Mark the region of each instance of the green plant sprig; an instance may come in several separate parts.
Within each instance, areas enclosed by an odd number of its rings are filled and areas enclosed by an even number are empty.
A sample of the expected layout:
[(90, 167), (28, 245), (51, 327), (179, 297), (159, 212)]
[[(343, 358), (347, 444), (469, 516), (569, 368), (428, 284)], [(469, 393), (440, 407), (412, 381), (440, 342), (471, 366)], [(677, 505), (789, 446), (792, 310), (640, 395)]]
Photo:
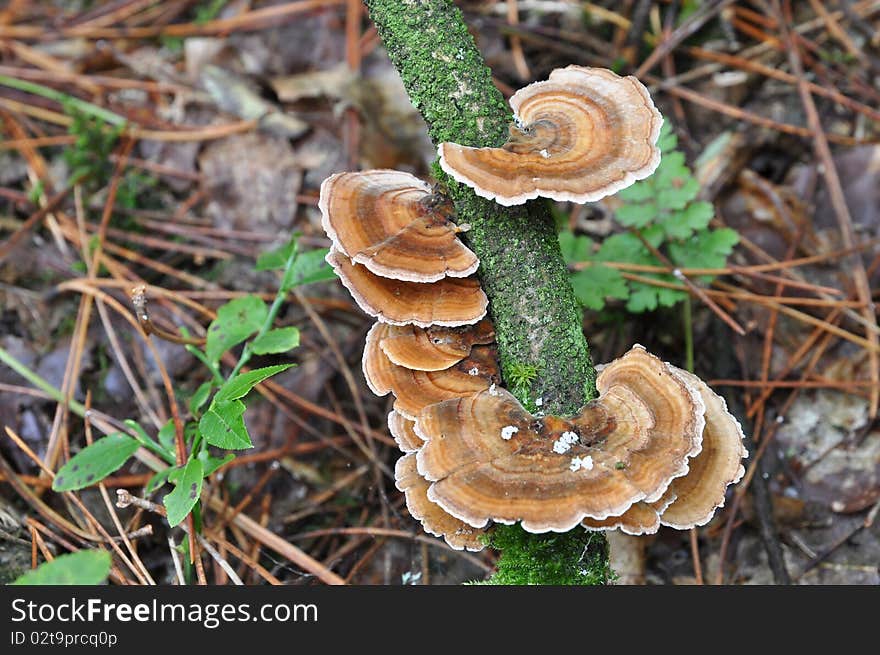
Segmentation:
[[(739, 239), (738, 233), (729, 228), (712, 229), (709, 225), (715, 214), (711, 203), (697, 200), (699, 183), (685, 163), (685, 154), (675, 149), (678, 140), (666, 121), (658, 142), (662, 155), (660, 164), (653, 175), (621, 191), (615, 196), (623, 202), (615, 211), (616, 221), (630, 230), (607, 237), (598, 247), (586, 236), (566, 231), (560, 232), (560, 244), (567, 263), (590, 263), (587, 267), (571, 274), (571, 281), (580, 302), (589, 309), (600, 310), (605, 307), (608, 297), (625, 301), (627, 312), (638, 313), (675, 305), (687, 297), (687, 292), (625, 279), (621, 271), (605, 264), (618, 263), (658, 266), (664, 265), (641, 240), (662, 252), (678, 268), (722, 268)], [(641, 276), (673, 283), (678, 282), (673, 275), (660, 273), (640, 273)], [(705, 283), (711, 282), (713, 276), (701, 276), (695, 279)]]
[[(294, 235), (282, 248), (262, 255), (257, 262), (257, 270), (281, 270), (281, 282), (270, 307), (257, 295), (248, 295), (235, 299), (218, 308), (217, 317), (208, 327), (204, 349), (186, 347), (210, 371), (210, 378), (192, 393), (187, 403), (192, 417), (184, 426), (184, 437), (190, 451), (184, 465), (175, 466), (174, 422), (168, 421), (153, 438), (135, 420), (124, 421), (131, 433), (116, 432), (97, 440), (77, 453), (58, 472), (52, 487), (56, 491), (73, 491), (95, 484), (123, 466), (141, 445), (157, 455), (169, 465), (156, 472), (146, 486), (146, 494), (154, 492), (168, 483), (174, 487), (163, 499), (168, 521), (172, 527), (183, 521), (190, 512), (198, 512), (203, 480), (234, 459), (234, 452), (216, 456), (209, 447), (225, 451), (242, 450), (253, 446), (244, 418), (245, 400), (254, 387), (267, 379), (292, 367), (294, 363), (277, 364), (241, 372), (254, 355), (281, 354), (299, 346), (299, 330), (295, 327), (272, 328), (285, 299), (293, 287), (334, 278), (333, 270), (323, 261), (327, 250), (300, 252), (297, 241), (299, 235)], [(243, 344), (237, 364), (226, 374), (221, 371), (220, 360), (224, 353)], [(0, 349), (0, 361), (5, 361), (21, 372), (19, 367)], [(42, 388), (39, 380), (25, 371), (23, 375)]]

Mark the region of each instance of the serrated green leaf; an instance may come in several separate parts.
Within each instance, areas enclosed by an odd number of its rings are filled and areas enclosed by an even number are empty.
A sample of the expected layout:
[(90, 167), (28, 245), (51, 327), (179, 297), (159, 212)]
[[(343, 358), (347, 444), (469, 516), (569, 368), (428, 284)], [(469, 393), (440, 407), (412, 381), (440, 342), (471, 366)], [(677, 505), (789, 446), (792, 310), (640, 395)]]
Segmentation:
[(640, 228), (646, 226), (657, 217), (659, 211), (657, 205), (651, 202), (640, 204), (624, 204), (615, 211), (615, 219), (624, 226)]
[(171, 473), (178, 467), (168, 467), (153, 475), (145, 486), (144, 491), (145, 495), (150, 495), (162, 486), (169, 481)]
[(56, 491), (68, 491), (80, 489), (96, 483), (103, 479), (121, 467), (139, 448), (139, 443), (134, 438), (122, 433), (113, 433), (96, 441), (83, 449), (68, 461), (58, 472), (51, 487)]
[(576, 235), (569, 230), (564, 230), (559, 233), (560, 247), (564, 260), (568, 264), (586, 261), (591, 257), (593, 250), (593, 241), (587, 237), (582, 235)]
[(16, 585), (31, 585), (46, 586), (69, 585), (99, 585), (106, 581), (111, 567), (111, 556), (107, 551), (96, 550), (83, 550), (58, 556), (53, 561), (43, 563), (35, 569), (27, 572), (10, 584)]
[(605, 301), (607, 297), (623, 299), (629, 297), (629, 289), (626, 281), (618, 270), (599, 264), (594, 264), (573, 274), (570, 279), (576, 295), (581, 304), (590, 309), (601, 310), (605, 305)]
[(300, 333), (297, 327), (284, 327), (270, 330), (264, 334), (254, 339), (251, 343), (251, 348), (252, 352), (258, 355), (283, 353), (299, 346), (300, 340)]
[(673, 130), (669, 121), (664, 121), (660, 133), (657, 143), (657, 145), (663, 153), (673, 150), (677, 145), (677, 137)]
[(653, 288), (646, 285), (639, 284), (634, 286), (626, 305), (626, 310), (632, 313), (639, 313), (656, 309), (657, 305), (657, 295)]
[(292, 362), (287, 364), (276, 365), (255, 369), (238, 375), (224, 383), (215, 396), (211, 406), (219, 402), (233, 400), (244, 397), (253, 387), (269, 377), (295, 366)]
[(249, 295), (231, 301), (220, 307), (217, 313), (217, 317), (210, 325), (207, 332), (206, 355), (211, 362), (216, 363), (225, 351), (240, 343), (257, 332), (262, 326), (268, 315), (268, 309), (265, 302), (260, 297)]
[(657, 198), (656, 203), (661, 210), (681, 210), (699, 194), (699, 184), (695, 177), (688, 175), (687, 177), (679, 178), (669, 186), (658, 187)]
[(650, 253), (636, 236), (628, 232), (612, 235), (604, 240), (596, 256), (597, 261), (643, 264), (656, 264), (657, 262)]
[(210, 395), (212, 387), (212, 382), (208, 381), (201, 384), (192, 395), (189, 401), (188, 406), (191, 414), (196, 418), (200, 409), (208, 399)]
[[(655, 249), (660, 247), (664, 240), (664, 233), (663, 228), (659, 225), (651, 225), (640, 232), (643, 239)], [(649, 253), (651, 252), (645, 248), (645, 252)], [(649, 255), (653, 258), (653, 254)]]
[(186, 465), (176, 482), (174, 490), (162, 498), (166, 509), (167, 519), (172, 528), (184, 520), (198, 501), (201, 493), (203, 478), (203, 470), (202, 463), (197, 459), (192, 459)]
[(652, 176), (644, 180), (637, 182), (617, 193), (617, 198), (626, 203), (638, 203), (647, 201), (653, 198), (656, 192), (652, 180)]
[(683, 240), (689, 238), (694, 232), (705, 230), (714, 215), (714, 209), (713, 204), (703, 201), (689, 203), (683, 210), (670, 214), (659, 221), (667, 237), (672, 239)]
[(219, 401), (215, 398), (207, 412), (201, 418), (199, 422), (199, 430), (208, 444), (225, 449), (236, 450), (249, 448), (253, 446), (246, 427), (243, 416), (245, 409), (244, 403), (239, 400)]
[(288, 290), (295, 287), (336, 278), (332, 268), (326, 263), (325, 258), (330, 249), (317, 249), (299, 254), (293, 264), (284, 277), (281, 284), (281, 290)]
[(723, 268), (726, 264), (727, 256), (731, 254), (733, 247), (739, 242), (739, 236), (736, 231), (729, 228), (702, 231), (682, 243), (669, 243), (669, 249), (670, 257), (675, 264), (682, 268)]
[(255, 267), (256, 271), (273, 270), (284, 268), (287, 262), (297, 245), (296, 235), (285, 244), (278, 248), (260, 254), (257, 260)]
[(202, 462), (203, 468), (203, 473), (204, 477), (208, 477), (221, 467), (234, 459), (235, 455), (231, 453), (227, 453), (223, 458), (213, 456), (206, 450), (202, 450), (197, 457)]

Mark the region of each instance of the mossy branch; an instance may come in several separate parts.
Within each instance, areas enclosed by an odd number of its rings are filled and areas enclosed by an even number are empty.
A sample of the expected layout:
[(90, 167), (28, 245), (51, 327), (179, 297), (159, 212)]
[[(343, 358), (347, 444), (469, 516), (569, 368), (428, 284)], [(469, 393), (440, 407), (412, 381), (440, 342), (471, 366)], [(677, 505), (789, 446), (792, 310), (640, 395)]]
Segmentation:
[[(480, 259), (479, 278), (490, 300), (490, 316), (495, 323), (502, 377), (526, 408), (534, 412), (539, 404), (544, 412), (562, 415), (575, 414), (586, 401), (595, 396), (595, 372), (582, 329), (582, 312), (577, 303), (560, 250), (556, 230), (545, 201), (534, 201), (518, 207), (504, 207), (475, 195), (471, 189), (452, 180), (435, 164), (434, 175), (446, 187), (456, 206), (459, 223), (471, 225), (464, 238)], [(366, 6), (413, 103), (425, 119), (433, 143), (448, 141), (470, 146), (499, 146), (506, 140), (512, 113), (497, 88), (458, 10), (450, 0), (365, 0)], [(497, 544), (503, 550), (495, 581), (504, 584), (595, 584), (608, 578), (606, 547), (603, 537), (576, 529), (564, 535), (530, 535), (517, 526), (499, 530)], [(523, 385), (522, 370), (535, 371)]]

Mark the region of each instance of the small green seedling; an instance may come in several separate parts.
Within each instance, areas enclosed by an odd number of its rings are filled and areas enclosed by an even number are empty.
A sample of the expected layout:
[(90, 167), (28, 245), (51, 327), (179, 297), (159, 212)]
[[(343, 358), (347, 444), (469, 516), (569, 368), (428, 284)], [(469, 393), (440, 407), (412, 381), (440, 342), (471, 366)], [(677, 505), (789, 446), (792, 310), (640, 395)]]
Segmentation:
[[(216, 319), (209, 325), (204, 349), (187, 345), (187, 350), (203, 363), (210, 373), (210, 379), (199, 386), (186, 402), (191, 416), (184, 426), (185, 462), (179, 466), (174, 422), (169, 420), (153, 438), (136, 421), (125, 421), (130, 433), (115, 433), (99, 439), (79, 452), (58, 471), (52, 487), (57, 491), (72, 491), (95, 484), (121, 467), (142, 446), (159, 456), (168, 465), (156, 472), (146, 486), (147, 493), (153, 493), (168, 483), (174, 487), (163, 499), (169, 523), (172, 527), (183, 521), (190, 512), (197, 511), (204, 479), (235, 458), (233, 451), (251, 448), (253, 444), (244, 419), (247, 397), (256, 385), (296, 365), (292, 363), (277, 364), (241, 372), (254, 355), (283, 354), (299, 346), (299, 330), (292, 326), (273, 328), (275, 321), (288, 293), (295, 287), (334, 278), (333, 270), (323, 261), (327, 250), (317, 250), (301, 253), (295, 236), (283, 247), (263, 255), (257, 261), (257, 270), (280, 270), (281, 283), (271, 306), (254, 294), (232, 300), (219, 308)], [(220, 362), (224, 354), (240, 345), (241, 351), (237, 362), (231, 370), (225, 372)]]

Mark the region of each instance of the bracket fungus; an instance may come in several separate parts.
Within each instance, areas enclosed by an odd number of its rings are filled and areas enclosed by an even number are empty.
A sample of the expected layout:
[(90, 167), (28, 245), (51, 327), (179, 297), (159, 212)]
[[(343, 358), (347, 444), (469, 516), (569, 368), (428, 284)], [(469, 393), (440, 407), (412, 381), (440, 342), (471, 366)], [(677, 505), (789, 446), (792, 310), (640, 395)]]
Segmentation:
[(385, 354), (394, 364), (415, 370), (434, 371), (450, 367), (468, 356), (473, 345), (485, 345), (494, 342), (495, 336), (492, 322), (485, 318), (473, 325), (455, 328), (448, 328), (433, 326), (424, 329), (411, 325), (391, 328), (380, 341), (380, 347)]
[(418, 283), (382, 277), (372, 273), (364, 266), (355, 263), (332, 247), (326, 259), (362, 310), (381, 321), (397, 325), (414, 324), (424, 328), (433, 325), (452, 327), (474, 323), (486, 315), (488, 300), (478, 281), (473, 278), (455, 278), (447, 277), (432, 283)]
[(548, 80), (531, 84), (517, 91), (509, 100), (515, 116), (507, 143), (498, 148), (473, 148), (447, 142), (439, 145), (440, 165), (444, 171), (458, 181), (472, 187), (476, 194), (507, 206), (520, 204), (540, 196), (562, 201), (591, 202), (612, 194), (653, 173), (660, 161), (660, 152), (656, 145), (663, 119), (643, 84), (631, 76), (621, 77), (607, 69), (572, 66), (552, 71)]
[(435, 282), (445, 277), (467, 277), (475, 272), (479, 263), (476, 255), (463, 244), (456, 234), (463, 230), (450, 220), (453, 210), (451, 202), (431, 193), (430, 185), (407, 173), (393, 170), (380, 169), (360, 172), (339, 173), (326, 178), (321, 185), (319, 205), (322, 215), (322, 226), (339, 251), (378, 276), (414, 282)]
[(527, 532), (568, 531), (587, 517), (600, 520), (622, 514), (637, 501), (659, 501), (673, 479), (688, 472), (688, 459), (700, 452), (704, 407), (700, 396), (669, 370), (665, 363), (638, 346), (604, 368), (596, 381), (600, 396), (583, 407), (579, 415), (569, 419), (552, 416), (534, 417), (507, 390), (494, 389), (428, 406), (417, 417), (415, 433), (427, 442), (416, 454), (418, 470), (431, 484), (426, 496), (450, 514), (479, 529), (491, 522), (511, 523), (519, 521)]
[(726, 402), (696, 375), (667, 364), (672, 373), (698, 392), (705, 407), (701, 449), (689, 462), (688, 472), (672, 481), (665, 494), (655, 503), (638, 502), (621, 515), (600, 521), (585, 518), (583, 525), (590, 530), (607, 530), (619, 528), (624, 532), (634, 535), (655, 533), (663, 525), (683, 530), (703, 525), (712, 518), (716, 510), (724, 504), (727, 487), (739, 481), (744, 474), (743, 458), (748, 456), (743, 441), (744, 436), (739, 422), (727, 409)]
[(395, 480), (398, 490), (404, 492), (407, 508), (413, 518), (420, 521), (426, 532), (436, 536), (443, 536), (448, 545), (454, 549), (476, 551), (483, 549), (484, 545), (479, 537), (486, 532), (473, 527), (449, 514), (428, 499), (427, 491), (430, 484), (418, 473), (414, 454), (408, 454), (399, 459), (395, 467)]
[(394, 404), (395, 411), (412, 421), (423, 407), (444, 400), (466, 396), (488, 388), (499, 379), (499, 374), (495, 348), (488, 346), (476, 346), (471, 349), (470, 355), (441, 370), (424, 370), (412, 369), (394, 364), (384, 353), (380, 347), (381, 342), (394, 327), (377, 322), (368, 332), (362, 361), (364, 376), (369, 387), (377, 395), (382, 396), (392, 392), (396, 398)]
[(399, 449), (404, 453), (413, 453), (420, 449), (424, 442), (414, 431), (415, 422), (408, 419), (393, 409), (389, 414), (387, 419), (389, 430)]
[(660, 515), (661, 524), (679, 529), (687, 529), (705, 524), (712, 518), (716, 509), (724, 505), (726, 488), (742, 479), (745, 470), (741, 460), (749, 455), (743, 444), (744, 435), (741, 426), (735, 417), (729, 412), (725, 401), (697, 376), (687, 371), (671, 367), (674, 373), (697, 389), (706, 407), (705, 420), (701, 451), (690, 463), (688, 474), (673, 481), (671, 488), (677, 498)]

